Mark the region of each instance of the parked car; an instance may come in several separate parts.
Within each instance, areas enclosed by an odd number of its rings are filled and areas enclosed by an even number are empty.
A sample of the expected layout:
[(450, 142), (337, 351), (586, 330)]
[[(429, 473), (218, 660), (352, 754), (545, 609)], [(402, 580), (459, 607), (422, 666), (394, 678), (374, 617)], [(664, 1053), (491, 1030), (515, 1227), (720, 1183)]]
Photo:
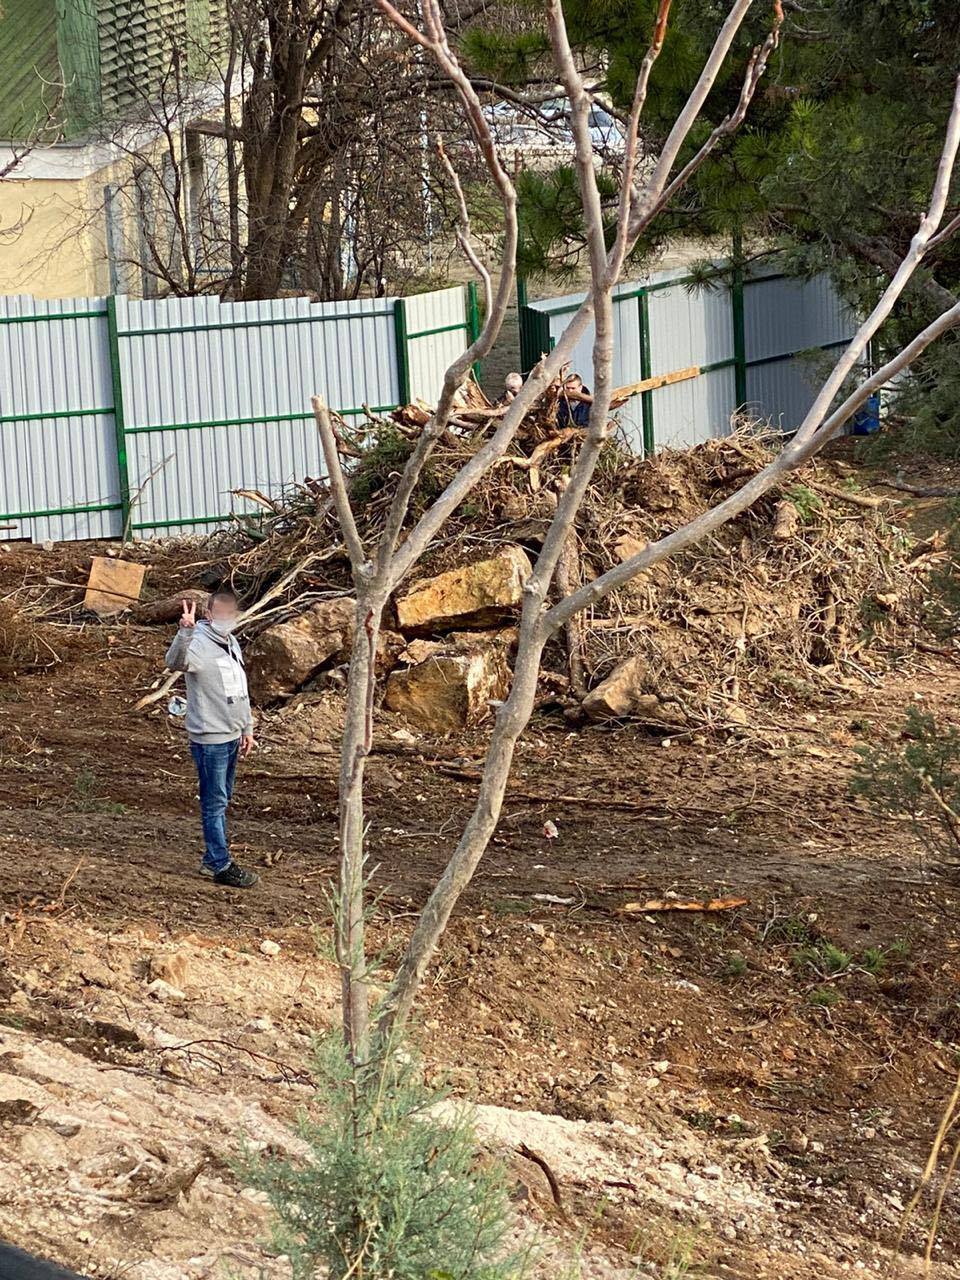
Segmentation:
[[(574, 144), (568, 99), (557, 97), (527, 110), (505, 101), (485, 105), (484, 112), (497, 145), (505, 151), (512, 149), (569, 157), (573, 153)], [(623, 145), (623, 131), (618, 121), (603, 107), (595, 104), (591, 108), (588, 122), (594, 150), (601, 155), (617, 152)]]

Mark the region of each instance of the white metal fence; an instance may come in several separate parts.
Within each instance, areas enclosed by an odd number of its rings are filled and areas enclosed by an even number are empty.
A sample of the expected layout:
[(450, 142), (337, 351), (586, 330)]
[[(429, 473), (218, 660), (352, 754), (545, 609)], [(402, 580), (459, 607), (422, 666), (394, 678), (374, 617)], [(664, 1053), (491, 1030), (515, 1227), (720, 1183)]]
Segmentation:
[(475, 293), (469, 288), (457, 287), (410, 297), (314, 304), (303, 298), (225, 304), (212, 297), (138, 301), (123, 296), (50, 301), (0, 295), (0, 537), (69, 540), (117, 536), (128, 520), (135, 536), (182, 533), (223, 523), (236, 514), (263, 510), (233, 492), (240, 487), (275, 494), (287, 484), (323, 473), (321, 454), (308, 401), (318, 391), (343, 416), (388, 410), (413, 398), (434, 396), (449, 361), (465, 349), (477, 325)]
[[(626, 438), (639, 453), (665, 446), (683, 448), (729, 431), (731, 414), (741, 408), (786, 430), (798, 425), (818, 389), (817, 357), (846, 344), (856, 328), (855, 320), (826, 276), (803, 282), (769, 270), (748, 274), (718, 275), (711, 287), (696, 287), (683, 269), (658, 273), (643, 282), (623, 283), (616, 289), (614, 383), (622, 386), (696, 365), (699, 375), (632, 398), (618, 414)], [(525, 369), (532, 367), (541, 352), (550, 351), (585, 296), (581, 293), (532, 302), (521, 307), (521, 350)], [(589, 380), (594, 332), (591, 324), (572, 352), (571, 366)]]
[[(128, 522), (135, 536), (188, 532), (261, 510), (234, 491), (254, 488), (273, 495), (289, 483), (322, 473), (322, 459), (308, 404), (314, 390), (346, 417), (435, 396), (445, 369), (478, 330), (475, 290), (459, 287), (413, 296), (314, 305), (301, 297), (239, 304), (201, 298), (136, 301), (122, 296), (52, 301), (0, 296), (0, 537), (67, 540), (117, 536)], [(816, 389), (811, 353), (844, 345), (855, 323), (825, 277), (803, 283), (768, 271), (693, 290), (683, 273), (674, 270), (616, 289), (615, 382), (621, 385), (697, 365), (699, 376), (635, 397), (619, 412), (625, 435), (637, 451), (689, 445), (728, 430), (731, 412), (741, 406), (788, 429), (799, 423)], [(521, 341), (526, 368), (554, 344), (584, 295), (571, 295), (521, 306)], [(585, 374), (591, 366), (592, 328), (574, 350), (571, 365)]]

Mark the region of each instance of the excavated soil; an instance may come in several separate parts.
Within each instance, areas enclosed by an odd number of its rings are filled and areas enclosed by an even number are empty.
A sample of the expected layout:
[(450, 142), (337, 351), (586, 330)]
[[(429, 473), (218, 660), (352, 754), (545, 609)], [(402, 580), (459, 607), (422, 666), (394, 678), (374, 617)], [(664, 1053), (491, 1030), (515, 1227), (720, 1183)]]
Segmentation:
[[(913, 651), (812, 704), (766, 706), (762, 727), (666, 738), (632, 726), (571, 728), (560, 714), (539, 714), (523, 739), (498, 835), (458, 910), (426, 991), (418, 1032), (431, 1068), (478, 1105), (481, 1137), (513, 1162), (519, 1228), (543, 1234), (538, 1275), (774, 1277), (919, 1276), (935, 1194), (924, 1196), (894, 1257), (900, 1225), (956, 1077), (960, 1031), (960, 885), (927, 865), (906, 824), (876, 816), (847, 789), (857, 747), (894, 737), (911, 701), (955, 723), (960, 669), (948, 655)], [(159, 672), (168, 629), (119, 624), (42, 628), (59, 662), (0, 682), (0, 1236), (92, 1275), (144, 1280), (288, 1274), (265, 1244), (264, 1208), (229, 1164), (242, 1132), (261, 1144), (290, 1145), (286, 1123), (309, 1096), (309, 1038), (335, 1017), (335, 977), (312, 933), (329, 922), (323, 892), (334, 866), (337, 700), (329, 693), (262, 717), (259, 752), (242, 769), (235, 809), (234, 851), (263, 877), (256, 892), (230, 896), (200, 878), (194, 779), (184, 736), (161, 710), (132, 710)], [(448, 741), (415, 737), (383, 715), (369, 769), (370, 850), (382, 899), (373, 939), (393, 962), (474, 798), (483, 732)], [(0, 550), (0, 596), (33, 579), (79, 580), (91, 547)], [(948, 1192), (940, 1219), (931, 1274), (960, 1277), (957, 1192)], [(745, 897), (744, 907), (712, 914), (623, 908), (669, 898)], [(841, 973), (819, 974), (803, 961), (804, 948), (827, 941), (851, 958)], [(559, 1205), (539, 1166), (515, 1153), (524, 1141), (555, 1174)], [(184, 997), (149, 988), (158, 974)], [(280, 943), (279, 955), (260, 953), (265, 938)]]

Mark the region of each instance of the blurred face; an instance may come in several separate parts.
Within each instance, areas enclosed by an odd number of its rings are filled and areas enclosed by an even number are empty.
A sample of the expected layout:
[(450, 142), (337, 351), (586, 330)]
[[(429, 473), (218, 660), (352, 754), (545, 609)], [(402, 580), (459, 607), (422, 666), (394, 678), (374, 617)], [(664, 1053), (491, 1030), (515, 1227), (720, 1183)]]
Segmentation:
[(222, 634), (229, 634), (236, 625), (239, 611), (236, 600), (232, 596), (224, 595), (212, 595), (209, 601), (205, 613), (206, 618), (214, 630)]
[(507, 391), (515, 395), (522, 389), (523, 381), (520, 373), (510, 373), (505, 380), (505, 386)]
[(572, 375), (565, 379), (564, 385), (567, 390), (574, 392), (579, 392), (582, 388), (583, 384), (582, 379), (579, 375)]

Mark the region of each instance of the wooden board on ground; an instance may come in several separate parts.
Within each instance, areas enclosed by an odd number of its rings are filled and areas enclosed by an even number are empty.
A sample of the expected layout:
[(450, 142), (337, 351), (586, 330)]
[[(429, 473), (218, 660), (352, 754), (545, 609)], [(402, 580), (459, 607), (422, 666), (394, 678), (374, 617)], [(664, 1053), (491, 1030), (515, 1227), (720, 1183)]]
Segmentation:
[(631, 914), (665, 912), (717, 912), (737, 909), (749, 904), (749, 899), (742, 897), (726, 897), (703, 900), (659, 899), (626, 903), (619, 909), (621, 913)]
[(147, 566), (137, 563), (104, 556), (97, 556), (92, 559), (84, 601), (84, 607), (101, 616), (120, 612), (128, 608), (139, 599)]

